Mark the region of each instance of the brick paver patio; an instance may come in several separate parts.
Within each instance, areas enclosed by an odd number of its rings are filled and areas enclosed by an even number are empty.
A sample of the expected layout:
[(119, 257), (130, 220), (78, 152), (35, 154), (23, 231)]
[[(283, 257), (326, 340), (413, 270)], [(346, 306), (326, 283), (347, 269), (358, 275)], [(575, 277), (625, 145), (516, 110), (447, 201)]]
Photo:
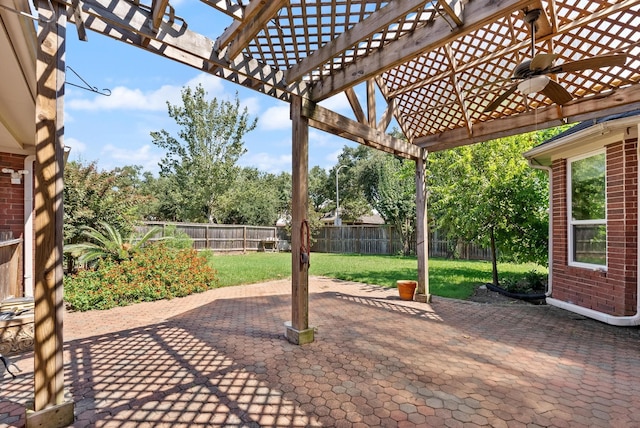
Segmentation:
[[(284, 340), (284, 322), (290, 320), (290, 284), (288, 280), (214, 290), (185, 298), (86, 313), (67, 313), (65, 319), (65, 361), (67, 392), (75, 400), (76, 426), (121, 427), (165, 426), (170, 427), (297, 427), (318, 426), (341, 427), (470, 427), (481, 426), (506, 427), (640, 427), (640, 331), (636, 328), (615, 328), (548, 306), (480, 304), (437, 298), (429, 305), (399, 301), (394, 290), (321, 278), (310, 279), (310, 321), (317, 329), (316, 342), (299, 348)], [(0, 426), (24, 425), (24, 404), (32, 398), (33, 362), (31, 354), (14, 357), (22, 371), (17, 379), (0, 378)]]

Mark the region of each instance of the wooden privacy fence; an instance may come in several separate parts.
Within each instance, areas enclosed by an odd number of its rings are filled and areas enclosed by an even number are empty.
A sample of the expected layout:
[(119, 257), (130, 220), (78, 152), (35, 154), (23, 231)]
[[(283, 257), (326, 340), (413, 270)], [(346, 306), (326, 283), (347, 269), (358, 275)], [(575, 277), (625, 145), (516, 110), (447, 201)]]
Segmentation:
[(277, 227), (270, 227), (239, 225), (230, 225), (195, 223), (144, 222), (144, 225), (139, 227), (139, 231), (143, 233), (155, 226), (160, 226), (163, 230), (163, 237), (168, 226), (175, 227), (177, 231), (182, 232), (189, 236), (193, 241), (193, 248), (200, 250), (207, 249), (219, 252), (239, 252), (264, 250), (271, 247), (273, 242), (277, 242)]
[[(402, 243), (400, 234), (391, 225), (345, 225), (343, 226), (325, 226), (314, 236), (316, 240), (311, 249), (316, 252), (395, 255), (402, 253)], [(438, 231), (431, 231), (429, 237), (428, 248), (430, 257), (456, 257), (464, 259), (491, 260), (490, 251), (469, 243), (460, 243), (443, 238)], [(410, 251), (415, 254), (416, 245), (414, 237), (410, 243)]]
[(314, 235), (315, 241), (312, 247), (312, 251), (324, 253), (345, 253), (368, 254), (396, 254), (402, 251), (402, 242), (399, 235), (392, 226), (386, 225), (347, 225), (343, 226), (326, 226), (322, 228)]
[[(137, 229), (142, 234), (154, 226), (159, 226), (165, 231), (170, 226), (187, 235), (193, 240), (193, 248), (200, 250), (205, 249), (220, 252), (235, 252), (279, 250), (290, 250), (290, 238), (283, 227), (275, 227), (189, 223), (146, 222)], [(326, 226), (318, 230), (314, 235), (315, 241), (312, 246), (312, 251), (322, 253), (346, 253), (391, 255), (400, 254), (402, 250), (402, 243), (400, 235), (391, 225), (344, 225), (342, 226)], [(465, 259), (490, 260), (490, 251), (472, 244), (458, 243), (445, 239), (436, 231), (432, 231), (429, 238), (429, 257), (455, 257)], [(411, 251), (415, 253), (415, 238), (410, 244)]]

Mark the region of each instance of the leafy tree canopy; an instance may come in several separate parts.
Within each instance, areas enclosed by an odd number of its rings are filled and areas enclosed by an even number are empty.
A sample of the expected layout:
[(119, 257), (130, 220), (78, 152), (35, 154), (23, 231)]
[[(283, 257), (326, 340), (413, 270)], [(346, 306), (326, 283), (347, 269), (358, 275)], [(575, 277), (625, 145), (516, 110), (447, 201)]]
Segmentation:
[[(359, 180), (359, 165), (371, 157), (376, 152), (369, 147), (360, 145), (354, 148), (345, 146), (342, 152), (338, 157), (338, 164), (330, 170), (326, 184), (327, 188), (325, 191), (329, 198), (330, 203), (329, 208), (335, 209), (336, 205), (336, 196), (339, 196), (340, 211), (340, 215), (343, 221), (354, 221), (363, 215), (370, 214), (373, 209), (363, 193)], [(338, 174), (338, 189), (336, 189), (336, 174)]]
[(100, 171), (95, 162), (85, 165), (76, 161), (71, 161), (66, 164), (64, 171), (64, 243), (77, 243), (81, 238), (84, 227), (97, 227), (101, 222), (108, 223), (126, 232), (131, 230), (132, 226), (141, 216), (141, 209), (150, 201), (150, 197), (138, 193), (140, 166), (128, 166), (110, 171)]
[(282, 181), (272, 174), (261, 172), (254, 168), (243, 168), (232, 188), (220, 198), (220, 220), (226, 224), (245, 224), (267, 226), (274, 226), (283, 210), (280, 195), (285, 189), (280, 188)]
[(166, 154), (160, 163), (160, 175), (167, 179), (166, 185), (169, 191), (172, 204), (175, 208), (175, 220), (221, 222), (223, 213), (221, 202), (223, 195), (230, 189), (240, 173), (240, 169), (236, 164), (241, 155), (245, 153), (243, 139), (244, 135), (254, 129), (258, 119), (251, 119), (246, 108), (241, 110), (237, 92), (234, 101), (206, 100), (206, 92), (200, 84), (195, 89), (187, 87), (182, 90), (182, 105), (172, 105), (168, 103), (168, 113), (180, 128), (176, 138), (164, 130), (151, 133), (153, 143), (166, 150)]
[[(491, 248), (495, 267), (498, 252), (505, 259), (517, 261), (532, 261), (545, 264), (547, 259), (548, 219), (547, 215), (548, 199), (548, 179), (543, 172), (529, 167), (522, 154), (538, 143), (536, 134), (525, 134), (434, 153), (428, 157), (430, 201), (431, 213), (439, 229), (445, 231), (450, 238), (474, 242)], [(494, 271), (494, 282), (497, 282), (497, 271)]]
[(365, 160), (361, 161), (358, 166), (358, 179), (367, 201), (383, 218), (387, 224), (392, 224), (401, 233), (403, 245), (403, 254), (408, 255), (411, 250), (410, 243), (415, 233), (416, 205), (415, 165), (413, 161), (404, 160), (382, 152), (376, 151)]

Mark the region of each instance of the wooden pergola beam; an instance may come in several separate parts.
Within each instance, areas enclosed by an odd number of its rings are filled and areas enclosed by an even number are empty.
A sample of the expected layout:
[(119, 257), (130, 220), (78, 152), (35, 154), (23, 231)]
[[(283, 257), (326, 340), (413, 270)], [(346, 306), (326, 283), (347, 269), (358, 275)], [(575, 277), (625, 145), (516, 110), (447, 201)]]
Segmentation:
[[(151, 30), (152, 16), (148, 11), (123, 0), (87, 0), (82, 3), (88, 17), (84, 25), (93, 31), (130, 43), (142, 48), (220, 76), (237, 74), (262, 83), (267, 87), (290, 94), (305, 95), (308, 91), (306, 84), (302, 82), (292, 85), (285, 85), (282, 72), (256, 60), (239, 56), (231, 61), (224, 60), (224, 52), (219, 52), (214, 48), (215, 42), (176, 23), (161, 22), (158, 32)], [(71, 5), (70, 0), (63, 0), (62, 4)], [(230, 73), (222, 72), (216, 68), (226, 69)]]
[(377, 125), (377, 129), (382, 132), (385, 132), (392, 120), (397, 109), (397, 100), (392, 98), (388, 96), (389, 92), (385, 85), (383, 80), (380, 76), (376, 76), (375, 80), (377, 84), (378, 88), (383, 95), (385, 99), (390, 100), (387, 105), (380, 120)]
[(228, 47), (226, 54), (229, 59), (234, 59), (242, 52), (255, 37), (278, 12), (281, 8), (286, 6), (290, 2), (287, 0), (252, 0), (244, 11), (242, 20), (235, 20), (223, 33), (216, 41), (216, 48), (219, 50)]
[(377, 118), (376, 115), (376, 105), (375, 88), (375, 84), (374, 79), (369, 79), (366, 83), (367, 105), (367, 116), (368, 124), (373, 127), (376, 127)]
[(532, 0), (505, 0), (492, 2), (473, 1), (467, 4), (463, 13), (464, 25), (453, 30), (444, 19), (435, 20), (433, 25), (425, 26), (417, 29), (413, 32), (381, 48), (377, 51), (356, 61), (333, 74), (325, 77), (314, 85), (310, 98), (316, 102), (326, 99), (342, 91), (346, 88), (365, 81), (394, 67), (410, 60), (427, 51), (432, 50), (480, 28), (495, 20), (509, 13), (526, 6)]
[(469, 137), (466, 128), (458, 128), (435, 135), (418, 138), (412, 142), (417, 146), (427, 148), (432, 152), (485, 141), (561, 125), (567, 123), (574, 123), (640, 108), (640, 88), (637, 84), (623, 89), (619, 89), (607, 96), (596, 96), (566, 104), (559, 109), (557, 105), (552, 105), (516, 115), (490, 121), (477, 123), (473, 127), (473, 136)]
[(420, 0), (398, 0), (391, 2), (341, 34), (336, 38), (327, 43), (310, 55), (292, 66), (286, 73), (286, 82), (294, 82), (299, 80), (306, 74), (320, 67), (334, 57), (353, 47), (363, 40), (368, 38), (403, 17), (423, 6), (428, 1)]
[(393, 118), (393, 114), (396, 109), (396, 100), (391, 100), (387, 105), (383, 114), (381, 118), (376, 127), (378, 131), (385, 132), (391, 122)]
[(393, 137), (367, 124), (360, 123), (325, 108), (312, 102), (307, 101), (303, 104), (302, 115), (308, 118), (311, 126), (334, 134), (339, 135), (399, 156), (411, 159), (416, 159), (421, 153), (420, 149), (414, 145)]
[(348, 88), (345, 90), (345, 94), (355, 115), (358, 122), (365, 124), (367, 123), (367, 120), (364, 111), (355, 91), (353, 88)]

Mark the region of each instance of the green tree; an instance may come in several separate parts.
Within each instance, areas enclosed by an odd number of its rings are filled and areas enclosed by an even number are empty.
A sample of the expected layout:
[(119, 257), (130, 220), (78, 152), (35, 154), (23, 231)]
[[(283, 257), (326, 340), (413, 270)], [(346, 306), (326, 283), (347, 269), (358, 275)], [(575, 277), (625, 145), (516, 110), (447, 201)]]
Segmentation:
[(439, 229), (445, 231), (449, 238), (474, 242), (491, 248), (494, 284), (498, 285), (497, 258), (499, 253), (506, 260), (545, 262), (547, 257), (547, 229), (548, 181), (543, 172), (530, 168), (521, 154), (536, 144), (535, 135), (521, 135), (429, 154), (428, 164), (430, 176), (429, 183), (431, 212)]
[(241, 111), (237, 93), (234, 101), (206, 100), (206, 92), (200, 84), (194, 89), (187, 87), (182, 90), (182, 106), (168, 104), (168, 113), (180, 128), (177, 138), (164, 130), (151, 133), (153, 143), (166, 150), (167, 154), (160, 163), (160, 175), (168, 179), (168, 184), (176, 211), (175, 220), (220, 222), (221, 213), (221, 197), (231, 188), (241, 169), (236, 164), (239, 158), (246, 150), (243, 143), (244, 135), (254, 129), (258, 119), (251, 119), (246, 108)]
[(282, 207), (279, 193), (277, 177), (272, 174), (261, 172), (254, 168), (244, 168), (239, 175), (232, 188), (221, 197), (220, 202), (221, 209), (220, 219), (227, 224), (243, 224), (267, 226), (274, 226), (280, 215)]
[(183, 193), (175, 183), (172, 176), (163, 176), (155, 177), (149, 172), (144, 172), (140, 192), (150, 200), (142, 212), (144, 219), (155, 221), (172, 221), (176, 222), (181, 220), (181, 215), (182, 209), (181, 202)]
[(313, 166), (309, 172), (309, 184), (308, 188), (309, 192), (309, 204), (314, 210), (319, 212), (326, 207), (331, 198), (328, 189), (329, 177), (325, 169), (318, 166)]
[[(338, 164), (330, 170), (326, 184), (327, 187), (325, 191), (330, 202), (328, 206), (331, 210), (335, 210), (336, 206), (336, 196), (339, 197), (340, 215), (343, 221), (355, 221), (363, 215), (371, 213), (372, 207), (365, 196), (362, 190), (359, 179), (359, 165), (371, 157), (376, 151), (364, 145), (359, 145), (353, 148), (345, 146), (338, 157)], [(338, 190), (336, 187), (336, 172), (338, 175)]]
[(386, 153), (376, 151), (365, 160), (360, 161), (358, 166), (359, 182), (367, 200), (371, 205), (383, 218), (387, 224), (395, 225), (396, 230), (401, 234), (404, 255), (410, 254), (411, 248), (410, 244), (415, 232), (416, 207), (415, 166), (414, 162), (398, 158)]
[[(141, 212), (148, 203), (150, 199), (139, 192), (138, 186), (141, 167), (131, 166), (107, 171), (99, 170), (95, 162), (85, 165), (79, 162), (71, 161), (66, 164), (64, 171), (64, 222), (63, 231), (65, 244), (74, 244), (83, 239), (82, 234), (85, 227), (97, 227), (100, 222), (108, 223), (125, 232), (132, 230), (133, 224), (141, 218)], [(73, 258), (67, 258), (67, 267), (71, 272), (73, 268)]]

